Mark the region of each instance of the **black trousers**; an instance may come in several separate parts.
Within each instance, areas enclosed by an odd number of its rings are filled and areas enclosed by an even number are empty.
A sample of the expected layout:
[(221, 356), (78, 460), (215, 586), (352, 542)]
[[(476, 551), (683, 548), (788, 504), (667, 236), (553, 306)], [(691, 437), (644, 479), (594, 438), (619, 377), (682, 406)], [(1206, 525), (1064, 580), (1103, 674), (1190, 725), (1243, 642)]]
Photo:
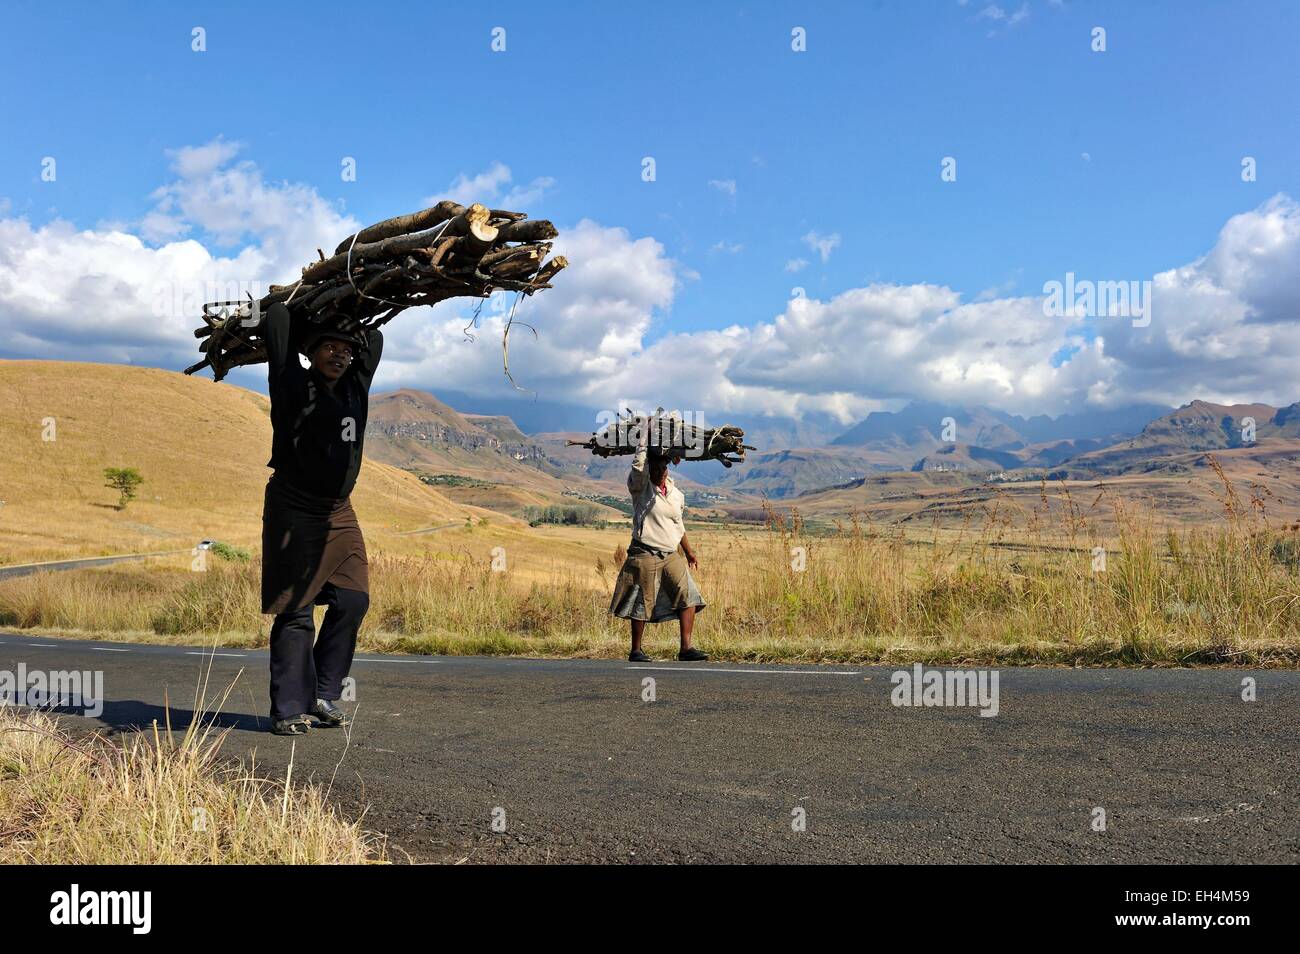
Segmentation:
[(327, 609), (318, 639), (315, 630), (312, 605), (275, 616), (270, 636), (270, 690), (272, 719), (280, 720), (310, 712), (316, 699), (337, 700), (342, 696), (342, 684), (351, 667), (359, 627), (368, 609), (370, 597), (365, 592), (339, 588), (327, 582), (315, 601), (317, 605), (327, 605)]

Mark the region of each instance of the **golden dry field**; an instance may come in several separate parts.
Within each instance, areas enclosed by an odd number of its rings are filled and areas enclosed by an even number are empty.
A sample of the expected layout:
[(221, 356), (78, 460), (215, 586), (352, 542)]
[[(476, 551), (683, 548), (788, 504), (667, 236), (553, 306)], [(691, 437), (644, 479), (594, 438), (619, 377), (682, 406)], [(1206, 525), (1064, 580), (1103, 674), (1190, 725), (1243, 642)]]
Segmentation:
[[(694, 524), (689, 530), (702, 560), (697, 579), (709, 605), (697, 621), (698, 642), (720, 658), (756, 660), (968, 660), (1023, 663), (1295, 665), (1300, 655), (1300, 540), (1269, 511), (1281, 494), (1258, 493), (1242, 476), (1214, 467), (1195, 492), (1204, 520), (1173, 520), (1114, 480), (1099, 488), (1065, 484), (920, 489), (924, 505), (902, 513), (884, 491), (841, 514), (808, 497), (810, 520), (791, 505), (763, 513), (763, 522)], [(264, 645), (270, 621), (258, 612), (260, 510), (271, 435), (265, 398), (240, 389), (158, 370), (68, 363), (0, 362), (0, 386), (13, 397), (0, 411), (11, 452), (0, 464), (0, 552), (4, 564), (87, 555), (180, 550), (145, 561), (0, 580), (0, 626), (44, 633), (210, 645)], [(625, 625), (605, 612), (628, 530), (529, 525), (511, 516), (455, 501), (403, 470), (368, 460), (354, 497), (372, 559), (372, 607), (362, 630), (361, 647), (380, 651), (615, 656), (625, 652)], [(139, 498), (120, 511), (100, 474), (104, 466), (136, 466), (146, 478)], [(189, 546), (206, 536), (248, 551), (248, 561), (208, 553), (205, 571), (195, 572)], [(674, 625), (653, 626), (649, 649), (666, 654), (676, 644)], [(41, 440), (47, 418), (55, 420), (56, 440)]]

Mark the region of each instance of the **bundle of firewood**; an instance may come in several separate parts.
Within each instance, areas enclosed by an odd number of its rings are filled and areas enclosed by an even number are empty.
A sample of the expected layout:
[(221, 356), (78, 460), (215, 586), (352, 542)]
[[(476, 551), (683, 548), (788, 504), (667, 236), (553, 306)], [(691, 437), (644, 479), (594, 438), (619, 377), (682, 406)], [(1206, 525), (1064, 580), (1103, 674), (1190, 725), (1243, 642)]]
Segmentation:
[(528, 220), (524, 214), (444, 201), (431, 208), (380, 222), (345, 238), (329, 257), (319, 250), (320, 260), (304, 268), (298, 282), (272, 288), (260, 301), (214, 302), (203, 305), (204, 326), (195, 330), (204, 358), (184, 371), (189, 374), (210, 366), (217, 381), (231, 368), (266, 361), (266, 353), (259, 329), (269, 307), (280, 302), (315, 326), (349, 333), (381, 326), (403, 310), (456, 297), (486, 298), (496, 289), (530, 294), (552, 286), (548, 283), (568, 262), (562, 255), (547, 259), (556, 230), (548, 220)]
[(677, 413), (665, 414), (660, 407), (653, 415), (639, 415), (628, 409), (626, 417), (621, 417), (595, 433), (586, 441), (567, 441), (568, 445), (590, 449), (594, 455), (605, 457), (634, 454), (644, 442), (652, 453), (685, 460), (719, 460), (726, 468), (744, 461), (745, 451), (757, 448), (743, 443), (744, 431), (735, 426), (705, 427), (685, 422)]

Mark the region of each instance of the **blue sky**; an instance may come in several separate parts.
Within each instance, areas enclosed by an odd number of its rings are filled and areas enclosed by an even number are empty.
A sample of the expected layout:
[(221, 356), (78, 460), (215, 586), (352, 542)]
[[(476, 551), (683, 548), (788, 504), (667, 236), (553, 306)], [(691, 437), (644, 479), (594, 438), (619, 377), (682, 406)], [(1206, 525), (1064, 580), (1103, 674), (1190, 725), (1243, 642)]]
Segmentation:
[[(945, 286), (967, 301), (1041, 294), (1042, 284), (1065, 273), (1141, 280), (1209, 253), (1226, 222), (1278, 196), (1300, 196), (1300, 129), (1291, 119), (1300, 6), (1290, 3), (935, 2), (911, 3), (577, 4), (434, 4), (106, 3), (10, 4), (0, 45), (0, 74), (11, 91), (0, 104), (0, 212), (38, 228), (57, 218), (83, 229), (134, 228), (157, 201), (151, 195), (174, 177), (174, 149), (233, 142), (268, 182), (308, 186), (341, 215), (368, 222), (409, 210), (503, 163), (516, 190), (538, 185), (526, 211), (570, 228), (584, 218), (659, 242), (677, 277), (670, 302), (652, 306), (641, 347), (670, 335), (770, 322), (785, 311), (794, 285), (821, 302), (874, 283)], [(216, 254), (233, 255), (258, 234), (216, 235), (200, 221), (187, 232)], [(900, 399), (899, 388), (837, 386), (858, 395), (856, 410)], [(1075, 383), (1042, 406), (1083, 399), (1088, 389)], [(1258, 182), (1241, 181), (1242, 156), (1257, 158)], [(58, 158), (57, 182), (40, 181), (44, 156)], [(357, 182), (340, 181), (340, 160), (357, 160)], [(944, 156), (957, 159), (957, 181), (939, 180)], [(1107, 52), (1089, 49), (1093, 26), (1106, 29)], [(194, 26), (206, 29), (207, 53), (190, 50)], [(807, 31), (807, 52), (791, 51), (791, 28)], [(505, 27), (507, 51), (491, 51), (491, 29)], [(656, 182), (641, 181), (644, 156), (656, 159)], [(1201, 371), (1199, 385), (1215, 390), (1214, 371)]]

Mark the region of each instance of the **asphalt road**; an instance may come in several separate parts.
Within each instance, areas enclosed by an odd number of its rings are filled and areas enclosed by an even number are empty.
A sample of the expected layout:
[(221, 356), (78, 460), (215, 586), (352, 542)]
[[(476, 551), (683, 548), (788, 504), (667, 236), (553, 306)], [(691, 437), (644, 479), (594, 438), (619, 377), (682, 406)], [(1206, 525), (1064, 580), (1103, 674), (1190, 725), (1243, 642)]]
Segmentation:
[[(317, 730), (296, 742), (294, 777), (332, 783), (332, 799), (348, 813), (367, 808), (366, 826), (389, 833), (394, 855), (419, 861), (522, 862), (1300, 862), (1299, 673), (1278, 671), (1001, 669), (998, 715), (981, 718), (977, 709), (892, 706), (890, 668), (761, 666), (461, 657), (361, 656), (356, 665), (358, 718), (348, 746), (343, 730)], [(207, 659), (202, 649), (66, 641), (0, 633), (0, 669), (103, 669), (107, 702), (99, 719), (65, 716), (70, 725), (125, 731), (160, 719), (166, 690), (177, 726), (192, 718), (190, 700)], [(262, 652), (223, 650), (211, 660), (213, 685), (240, 678), (218, 724), (231, 727), (227, 752), (256, 755), (263, 772), (281, 774), (287, 763), (291, 740), (266, 734), (266, 657)], [(1257, 679), (1257, 702), (1240, 699), (1245, 676)], [(1106, 810), (1106, 831), (1091, 828), (1097, 807)], [(655, 679), (655, 702), (643, 701), (645, 678)], [(801, 808), (807, 830), (793, 830)]]
[(183, 549), (145, 553), (98, 557), (4, 566), (0, 566), (0, 580), (18, 577), (44, 571), (64, 571), (108, 565), (120, 562), (192, 552), (188, 549)]

